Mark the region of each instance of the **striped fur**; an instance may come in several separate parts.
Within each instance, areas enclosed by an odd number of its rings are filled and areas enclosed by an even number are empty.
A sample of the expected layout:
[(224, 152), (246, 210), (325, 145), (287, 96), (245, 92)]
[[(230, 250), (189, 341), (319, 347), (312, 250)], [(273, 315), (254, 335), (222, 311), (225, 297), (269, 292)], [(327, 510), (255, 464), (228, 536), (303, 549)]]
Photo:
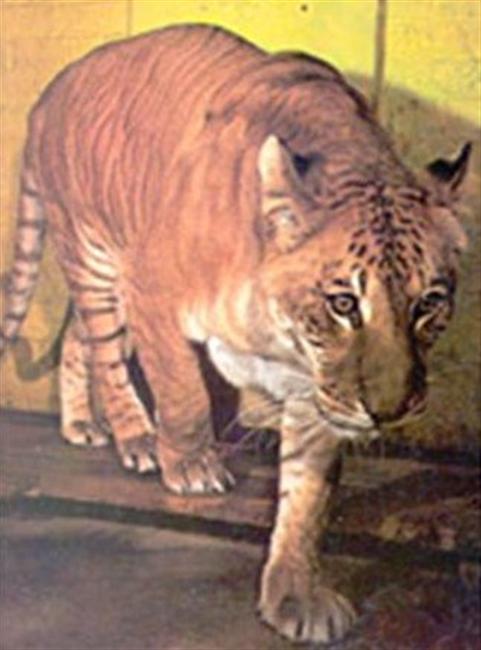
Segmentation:
[[(355, 615), (345, 598), (324, 587), (316, 550), (331, 486), (330, 473), (340, 439), (371, 432), (382, 422), (399, 418), (419, 408), (424, 396), (426, 352), (452, 313), (457, 255), (465, 239), (452, 211), (450, 191), (458, 185), (467, 163), (466, 149), (454, 166), (440, 160), (431, 168), (445, 183), (422, 185), (400, 161), (363, 100), (330, 65), (303, 54), (268, 55), (240, 38), (213, 27), (183, 25), (104, 46), (60, 72), (32, 109), (24, 155), (14, 259), (2, 328), (2, 345), (15, 338), (25, 316), (38, 273), (47, 222), (74, 307), (74, 317), (64, 338), (60, 376), (63, 436), (74, 444), (103, 445), (112, 433), (124, 466), (146, 472), (160, 466), (165, 484), (176, 492), (223, 492), (233, 481), (215, 451), (209, 397), (192, 343), (205, 344), (218, 368), (235, 386), (256, 386), (283, 403), (280, 505), (268, 562), (262, 578), (261, 614), (270, 625), (291, 639), (324, 641), (344, 635)], [(157, 411), (155, 422), (148, 417), (130, 381), (126, 360), (134, 346), (152, 390)]]
[(25, 174), (20, 189), (20, 202), (14, 248), (14, 261), (9, 276), (5, 314), (0, 332), (0, 355), (2, 354), (8, 342), (14, 339), (26, 316), (29, 304), (39, 272), (43, 249), (43, 244), (47, 225), (43, 208), (39, 198), (37, 188), (32, 178)]

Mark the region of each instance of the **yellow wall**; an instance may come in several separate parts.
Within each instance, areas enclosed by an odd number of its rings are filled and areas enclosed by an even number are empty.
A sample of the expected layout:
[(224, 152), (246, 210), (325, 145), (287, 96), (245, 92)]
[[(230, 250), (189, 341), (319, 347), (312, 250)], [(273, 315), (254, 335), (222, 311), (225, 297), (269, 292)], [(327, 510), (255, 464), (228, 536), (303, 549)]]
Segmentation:
[(287, 1), (243, 0), (236, 2), (217, 0), (205, 1), (193, 0), (153, 2), (148, 0), (136, 0), (133, 5), (132, 23), (134, 31), (145, 31), (157, 25), (182, 22), (212, 22), (242, 34), (268, 50), (300, 49), (322, 56), (341, 68), (370, 73), (372, 66), (376, 0), (323, 0), (315, 2)]
[[(373, 65), (375, 21), (377, 0), (241, 0), (232, 2), (221, 0), (165, 0), (160, 2), (149, 0), (133, 0), (132, 25), (135, 32), (174, 22), (214, 22), (241, 33), (269, 50), (290, 49), (302, 49), (327, 59), (342, 70), (371, 74)], [(480, 53), (481, 5), (477, 0), (388, 0), (387, 43), (388, 50), (387, 73), (389, 82), (406, 87), (422, 97), (437, 102), (458, 114), (480, 123), (481, 87), (479, 81), (481, 73)]]
[(387, 78), (391, 84), (408, 88), (421, 97), (435, 102), (454, 113), (481, 124), (481, 3), (477, 0), (394, 0), (389, 3), (387, 29)]
[[(175, 22), (210, 22), (222, 25), (242, 34), (270, 50), (302, 49), (327, 59), (345, 71), (366, 77), (370, 75), (373, 67), (376, 0), (244, 0), (232, 1), (210, 0), (63, 0), (0, 0), (1, 10), (1, 166), (1, 273), (6, 270), (10, 256), (10, 240), (13, 232), (18, 162), (25, 131), (25, 117), (29, 107), (53, 74), (70, 61), (103, 42)], [(445, 112), (461, 118), (460, 126), (446, 131), (450, 147), (471, 134), (473, 124), (480, 124), (480, 4), (475, 0), (390, 0), (388, 7), (387, 42), (387, 82), (407, 90), (419, 101), (436, 104)], [(60, 324), (66, 298), (61, 278), (49, 251), (44, 266), (44, 274), (23, 333), (30, 343), (35, 359), (47, 350)], [(0, 371), (2, 380), (1, 403), (9, 407), (48, 410), (57, 409), (56, 389), (52, 372), (38, 379), (20, 378), (10, 353)], [(415, 150), (421, 130), (436, 130), (432, 123), (416, 123), (425, 113), (403, 95), (403, 114), (400, 104), (384, 112), (386, 123), (395, 131), (403, 150), (415, 160), (417, 155), (402, 142), (414, 142)], [(411, 114), (416, 128), (414, 133), (409, 132)]]
[[(1, 40), (0, 165), (1, 262), (0, 273), (5, 272), (11, 255), (10, 243), (14, 228), (19, 160), (25, 133), (25, 119), (28, 109), (53, 75), (70, 61), (104, 41), (123, 37), (126, 32), (126, 2), (117, 0), (103, 1), (44, 1), (0, 0), (1, 16)], [(60, 324), (65, 303), (63, 283), (49, 251), (42, 268), (42, 278), (22, 333), (28, 339), (36, 359), (48, 348)], [(55, 380), (51, 372), (34, 381), (21, 379), (14, 368), (13, 357), (9, 354), (0, 369), (1, 405), (25, 409), (53, 410), (57, 408)]]

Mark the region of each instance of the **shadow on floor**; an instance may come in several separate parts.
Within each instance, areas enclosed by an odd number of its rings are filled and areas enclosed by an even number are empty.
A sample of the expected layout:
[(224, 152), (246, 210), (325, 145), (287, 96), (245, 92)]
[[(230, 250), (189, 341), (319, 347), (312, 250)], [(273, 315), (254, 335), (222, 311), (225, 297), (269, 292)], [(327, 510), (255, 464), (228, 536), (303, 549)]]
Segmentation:
[[(184, 533), (108, 522), (54, 518), (27, 518), (13, 515), (3, 519), (1, 558), (2, 585), (0, 603), (2, 611), (0, 643), (2, 650), (287, 650), (293, 647), (260, 623), (255, 614), (256, 588), (264, 554), (261, 546), (238, 541), (234, 542), (191, 533)], [(361, 614), (359, 626), (351, 638), (335, 647), (344, 650), (460, 650), (479, 647), (479, 597), (474, 584), (470, 588), (468, 579), (413, 570), (408, 561), (369, 561), (327, 556), (327, 567), (348, 596), (357, 601)]]

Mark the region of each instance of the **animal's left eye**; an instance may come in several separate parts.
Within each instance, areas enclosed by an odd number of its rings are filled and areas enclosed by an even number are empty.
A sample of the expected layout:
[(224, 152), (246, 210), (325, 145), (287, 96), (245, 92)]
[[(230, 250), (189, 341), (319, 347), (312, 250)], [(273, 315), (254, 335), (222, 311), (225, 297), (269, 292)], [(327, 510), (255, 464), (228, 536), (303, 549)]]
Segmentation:
[(414, 308), (414, 315), (415, 319), (432, 312), (441, 305), (445, 304), (449, 301), (450, 297), (447, 292), (440, 289), (431, 289), (419, 298)]
[(349, 317), (358, 313), (358, 302), (357, 297), (352, 294), (345, 292), (341, 293), (333, 294), (327, 296), (328, 303), (333, 312), (340, 316)]

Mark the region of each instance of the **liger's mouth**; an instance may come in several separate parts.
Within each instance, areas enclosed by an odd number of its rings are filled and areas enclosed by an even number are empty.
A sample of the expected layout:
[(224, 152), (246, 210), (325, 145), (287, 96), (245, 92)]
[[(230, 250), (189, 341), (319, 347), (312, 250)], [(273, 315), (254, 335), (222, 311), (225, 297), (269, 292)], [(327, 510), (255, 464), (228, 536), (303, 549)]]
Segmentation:
[(372, 415), (373, 419), (379, 426), (386, 427), (396, 427), (410, 423), (421, 418), (426, 413), (427, 407), (427, 393), (423, 390), (422, 392), (416, 393), (407, 398), (394, 413), (390, 414)]
[(351, 438), (355, 438), (359, 436), (377, 436), (379, 431), (375, 422), (366, 410), (360, 408), (357, 410), (348, 409), (339, 404), (333, 402), (331, 399), (325, 400), (321, 398), (317, 404), (318, 411), (323, 420), (333, 427), (340, 437)]
[(379, 422), (379, 427), (382, 429), (396, 428), (413, 424), (423, 419), (427, 411), (427, 402), (425, 401), (421, 404), (420, 404), (414, 408), (399, 415), (384, 419)]
[(379, 436), (383, 430), (411, 424), (421, 419), (426, 412), (427, 400), (426, 392), (422, 391), (414, 394), (404, 401), (395, 413), (378, 415), (371, 413), (362, 400), (351, 405), (344, 404), (327, 392), (319, 391), (317, 398), (317, 408), (320, 416), (340, 437), (352, 439), (360, 437), (367, 438), (374, 438)]

